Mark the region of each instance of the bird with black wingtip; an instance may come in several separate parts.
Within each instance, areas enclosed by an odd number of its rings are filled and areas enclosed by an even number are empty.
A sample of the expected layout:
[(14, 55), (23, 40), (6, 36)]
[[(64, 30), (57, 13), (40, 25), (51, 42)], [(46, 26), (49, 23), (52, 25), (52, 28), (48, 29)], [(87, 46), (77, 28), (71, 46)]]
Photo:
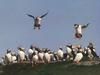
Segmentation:
[(81, 39), (82, 37), (82, 30), (86, 28), (87, 28), (90, 23), (89, 23), (85, 25), (78, 24), (74, 24), (75, 32), (75, 38)]
[(41, 24), (42, 18), (46, 16), (47, 15), (49, 11), (47, 12), (41, 16), (36, 16), (36, 17), (30, 14), (27, 14), (28, 16), (34, 19), (34, 29), (38, 28), (39, 30), (41, 26)]

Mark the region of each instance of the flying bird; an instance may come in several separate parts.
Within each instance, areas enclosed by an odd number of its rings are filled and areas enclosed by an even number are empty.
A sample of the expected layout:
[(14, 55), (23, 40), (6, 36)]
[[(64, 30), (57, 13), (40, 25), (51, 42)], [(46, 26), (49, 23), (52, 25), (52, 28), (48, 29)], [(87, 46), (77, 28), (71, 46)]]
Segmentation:
[(87, 28), (90, 23), (89, 23), (85, 25), (75, 24), (74, 23), (75, 33), (75, 37), (79, 39), (83, 38), (82, 37), (82, 30), (86, 28)]
[(41, 21), (43, 17), (44, 17), (49, 13), (47, 12), (41, 16), (36, 16), (36, 17), (32, 15), (28, 14), (27, 15), (32, 18), (34, 19), (34, 30), (36, 28), (40, 29), (41, 25)]

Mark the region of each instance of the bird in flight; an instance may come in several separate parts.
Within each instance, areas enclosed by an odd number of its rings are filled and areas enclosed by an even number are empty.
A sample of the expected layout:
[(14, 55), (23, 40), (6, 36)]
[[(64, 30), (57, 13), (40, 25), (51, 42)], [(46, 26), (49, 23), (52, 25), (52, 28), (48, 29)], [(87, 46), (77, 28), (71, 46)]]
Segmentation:
[(28, 16), (34, 19), (34, 29), (36, 29), (36, 28), (40, 29), (41, 25), (41, 21), (43, 17), (44, 17), (49, 13), (47, 12), (41, 16), (36, 16), (36, 17), (30, 14), (27, 14)]
[(74, 24), (75, 32), (75, 38), (81, 39), (82, 37), (82, 30), (86, 28), (87, 28), (90, 23), (84, 25), (78, 24)]

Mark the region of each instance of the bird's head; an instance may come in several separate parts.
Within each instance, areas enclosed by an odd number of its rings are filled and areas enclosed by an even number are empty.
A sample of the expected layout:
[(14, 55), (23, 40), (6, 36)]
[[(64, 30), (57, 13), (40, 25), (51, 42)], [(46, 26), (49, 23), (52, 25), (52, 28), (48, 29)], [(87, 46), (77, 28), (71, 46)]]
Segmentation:
[(22, 47), (18, 47), (18, 50), (23, 51), (25, 51), (25, 48)]
[(62, 50), (64, 49), (60, 46), (59, 49)]
[(11, 53), (11, 50), (9, 49), (7, 49), (7, 53)]
[(79, 27), (79, 24), (74, 24), (75, 29), (76, 28)]

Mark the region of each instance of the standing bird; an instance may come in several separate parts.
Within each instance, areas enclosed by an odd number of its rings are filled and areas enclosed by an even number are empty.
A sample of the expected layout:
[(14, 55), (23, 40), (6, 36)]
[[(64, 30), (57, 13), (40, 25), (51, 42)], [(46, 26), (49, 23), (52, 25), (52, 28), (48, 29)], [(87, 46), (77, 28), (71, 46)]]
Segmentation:
[(33, 51), (32, 58), (32, 67), (36, 64), (38, 63), (38, 58), (39, 60), (38, 54), (37, 54), (34, 52)]
[(12, 55), (12, 63), (17, 63), (17, 55), (14, 53), (10, 54)]
[(27, 60), (27, 56), (25, 55), (25, 51), (23, 50), (26, 50), (22, 47), (18, 47), (18, 62), (23, 63), (23, 61)]
[(69, 60), (73, 60), (74, 59), (76, 55), (75, 56), (75, 51), (72, 49), (76, 48), (72, 45), (66, 45), (67, 58)]
[(74, 61), (76, 64), (80, 64), (80, 62), (83, 58), (83, 50), (80, 46), (80, 48), (78, 48), (78, 51), (74, 59)]
[(5, 64), (11, 64), (12, 60), (11, 50), (7, 49), (7, 52), (5, 56)]
[(32, 55), (34, 51), (33, 49), (34, 49), (32, 45), (31, 45), (29, 50), (28, 51), (28, 57), (30, 62), (32, 62)]
[(28, 16), (33, 18), (34, 20), (34, 30), (37, 26), (38, 29), (40, 29), (41, 23), (42, 18), (46, 16), (48, 13), (48, 12), (42, 15), (43, 16), (38, 16), (34, 17), (33, 15), (27, 14)]
[(40, 49), (38, 53), (39, 61), (43, 63), (44, 63), (44, 58), (43, 60), (44, 54), (45, 53), (41, 50)]
[(75, 31), (75, 37), (79, 39), (83, 38), (82, 37), (82, 29), (87, 28), (90, 23), (89, 23), (85, 25), (75, 24), (74, 23)]
[(44, 62), (45, 63), (51, 63), (51, 56), (48, 49), (46, 48), (44, 52), (44, 58), (43, 56)]
[(63, 60), (63, 57), (64, 53), (62, 48), (59, 48), (57, 52), (58, 60), (59, 62), (59, 60)]

